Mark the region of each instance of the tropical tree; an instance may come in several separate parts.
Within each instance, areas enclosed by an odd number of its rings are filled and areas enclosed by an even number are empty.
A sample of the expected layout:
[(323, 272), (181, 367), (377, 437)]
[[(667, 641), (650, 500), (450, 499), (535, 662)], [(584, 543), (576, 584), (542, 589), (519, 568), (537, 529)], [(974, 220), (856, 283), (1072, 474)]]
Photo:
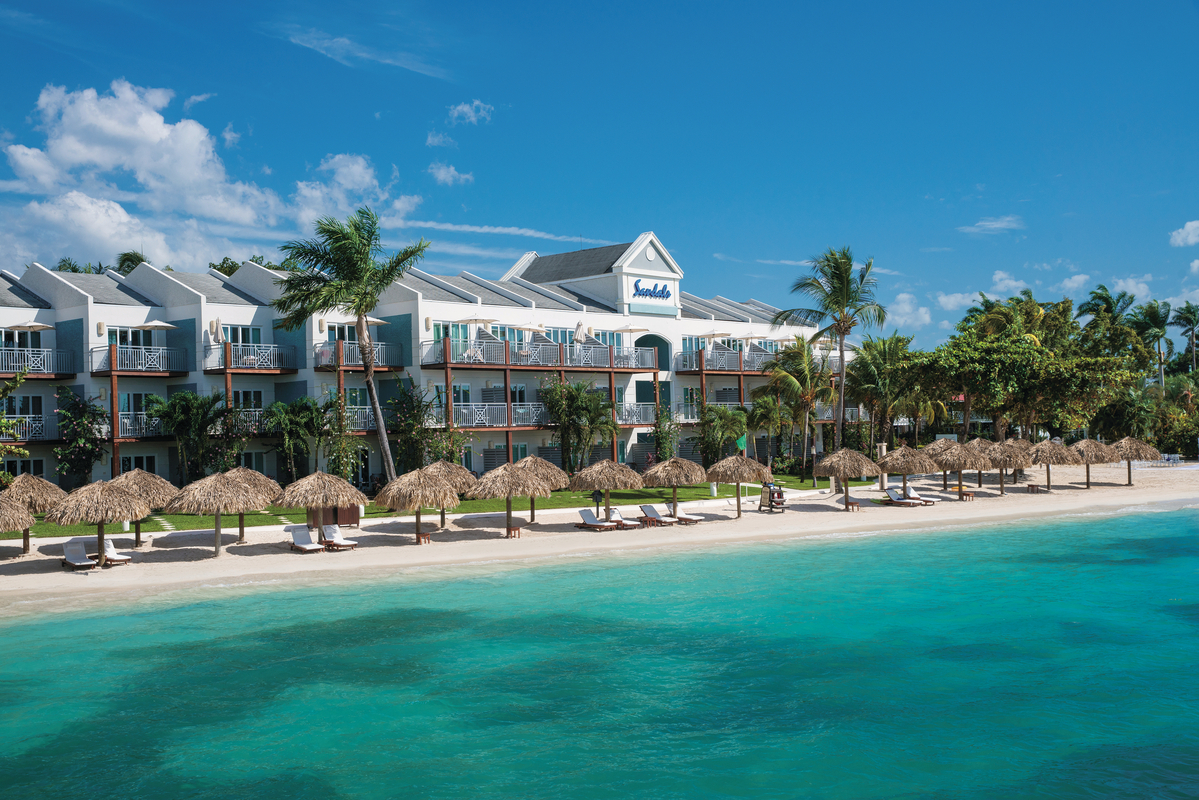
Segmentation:
[(1188, 338), (1191, 357), (1191, 372), (1195, 373), (1196, 365), (1195, 340), (1196, 330), (1199, 326), (1199, 306), (1188, 300), (1181, 306), (1175, 309), (1169, 323), (1171, 326), (1180, 328), (1183, 335)]
[(1166, 359), (1173, 356), (1174, 345), (1169, 333), (1169, 327), (1171, 323), (1171, 307), (1168, 302), (1151, 300), (1135, 308), (1129, 316), (1129, 323), (1148, 347), (1157, 352), (1158, 375), (1159, 385), (1164, 388), (1165, 382), (1164, 372)]
[[(326, 459), (326, 470), (329, 474), (336, 475), (348, 481), (353, 477), (365, 453), (369, 452), (361, 437), (355, 435), (350, 431), (344, 394), (338, 394), (325, 404), (328, 422), (327, 433), (325, 437), (324, 452)], [(386, 427), (379, 424), (380, 429)]]
[(790, 409), (792, 420), (802, 420), (803, 437), (802, 468), (806, 470), (811, 415), (819, 403), (826, 403), (833, 398), (832, 371), (826, 354), (817, 354), (810, 342), (797, 335), (795, 340), (762, 364), (762, 371), (768, 376), (766, 384), (751, 390), (751, 399), (767, 395), (775, 396)]
[(145, 412), (148, 418), (158, 421), (163, 432), (175, 437), (179, 455), (179, 479), (185, 485), (206, 475), (213, 449), (213, 437), (219, 430), (225, 417), (235, 410), (226, 406), (223, 393), (202, 396), (190, 390), (171, 395), (168, 400), (154, 394), (147, 397), (145, 403)]
[(847, 389), (851, 396), (872, 408), (871, 422), (872, 428), (876, 419), (879, 423), (879, 438), (889, 445), (892, 426), (897, 407), (911, 384), (911, 375), (905, 368), (908, 356), (908, 347), (913, 337), (902, 336), (897, 332), (882, 338), (867, 337), (859, 347), (855, 348), (855, 356), (848, 368), (846, 379)]
[[(364, 368), (367, 392), (376, 420), (384, 420), (374, 377), (375, 365), (373, 343), (366, 317), (378, 306), (381, 294), (422, 258), (428, 245), (423, 239), (381, 260), (383, 253), (378, 216), (368, 208), (361, 208), (344, 222), (331, 217), (323, 217), (315, 222), (316, 238), (287, 242), (279, 249), (287, 254), (288, 269), (277, 283), (282, 289), (282, 296), (272, 302), (272, 306), (284, 315), (275, 325), (286, 330), (297, 330), (314, 315), (342, 309), (355, 316), (359, 348)], [(385, 474), (389, 482), (396, 477), (385, 424), (376, 425)]]
[(109, 413), (102, 406), (88, 401), (65, 386), (57, 386), (55, 394), (59, 436), (63, 444), (53, 448), (56, 473), (69, 479), (73, 485), (83, 485), (89, 482), (95, 465), (105, 453), (105, 427), (109, 420)]
[(68, 257), (64, 257), (59, 259), (55, 266), (55, 271), (67, 273), (98, 274), (102, 273), (106, 268), (102, 263), (94, 266), (89, 262), (85, 265), (81, 266), (72, 258)]
[(142, 253), (135, 250), (119, 253), (117, 262), (116, 269), (121, 275), (128, 275), (138, 266), (143, 262), (148, 261)]
[(322, 439), (325, 426), (325, 415), (319, 403), (312, 397), (304, 396), (285, 404), (279, 400), (265, 408), (263, 429), (274, 432), (277, 441), (273, 451), (277, 453), (281, 474), (286, 466), (287, 477), (284, 483), (290, 483), (299, 477), (297, 459), (302, 458), (305, 462), (312, 451), (310, 441)]
[(1076, 314), (1076, 318), (1088, 315), (1095, 317), (1102, 313), (1106, 313), (1115, 324), (1122, 324), (1126, 314), (1135, 302), (1135, 296), (1125, 291), (1121, 291), (1113, 295), (1106, 285), (1100, 283), (1096, 288), (1090, 291), (1088, 299), (1079, 304)]
[(700, 448), (705, 468), (721, 458), (726, 444), (735, 442), (747, 435), (747, 421), (745, 411), (727, 406), (703, 403), (700, 408), (700, 418), (697, 426), (700, 438)]
[[(772, 438), (782, 427), (783, 408), (777, 397), (765, 394), (754, 398), (752, 404), (747, 410), (746, 415), (747, 428), (750, 433), (760, 430), (766, 431), (767, 436), (767, 466), (771, 465), (773, 458)], [(758, 457), (756, 449), (756, 438), (753, 438), (753, 456), (756, 461)]]
[(554, 439), (561, 447), (563, 468), (568, 472), (575, 472), (587, 466), (592, 448), (598, 437), (603, 444), (608, 444), (619, 435), (619, 428), (612, 414), (613, 406), (601, 393), (594, 391), (584, 382), (571, 383), (552, 377), (542, 383), (539, 396), (545, 406), (550, 428)]

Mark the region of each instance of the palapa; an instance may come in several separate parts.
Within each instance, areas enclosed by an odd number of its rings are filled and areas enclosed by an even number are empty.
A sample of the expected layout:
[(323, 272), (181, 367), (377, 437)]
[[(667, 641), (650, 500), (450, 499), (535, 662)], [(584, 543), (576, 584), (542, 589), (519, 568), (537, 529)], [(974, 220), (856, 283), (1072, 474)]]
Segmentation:
[(575, 492), (600, 490), (604, 491), (605, 513), (605, 521), (611, 521), (610, 491), (614, 489), (619, 490), (634, 490), (643, 488), (642, 477), (627, 465), (619, 464), (610, 459), (604, 459), (576, 473), (570, 480), (569, 488)]
[(27, 554), (29, 550), (29, 531), (36, 521), (27, 508), (15, 500), (7, 496), (7, 492), (0, 493), (0, 531), (8, 532), (23, 531), (23, 554)]
[(741, 518), (741, 483), (773, 483), (773, 477), (769, 468), (755, 460), (739, 455), (732, 455), (714, 464), (707, 470), (706, 477), (708, 482), (713, 483), (735, 484), (737, 497), (736, 501), (737, 517)]
[[(966, 446), (970, 447), (981, 453), (985, 456), (989, 456), (992, 449), (996, 446), (995, 442), (985, 439), (980, 436), (966, 443)], [(978, 470), (977, 478), (978, 488), (982, 488), (982, 470)]]
[(262, 494), (243, 481), (226, 473), (216, 473), (185, 486), (164, 508), (165, 512), (200, 515), (214, 514), (214, 557), (221, 555), (222, 514), (243, 513), (263, 508)]
[[(136, 468), (113, 478), (112, 483), (123, 487), (145, 498), (152, 509), (161, 509), (178, 494), (179, 489), (165, 479), (155, 474)], [(134, 520), (135, 530), (135, 547), (141, 547), (141, 519)]]
[[(240, 481), (254, 491), (258, 492), (261, 502), (259, 509), (269, 506), (274, 498), (278, 497), (282, 491), (280, 485), (273, 479), (255, 470), (245, 467), (236, 467), (224, 473), (230, 477)], [(244, 512), (239, 512), (239, 542), (245, 542)]]
[(466, 497), (474, 499), (498, 499), (502, 498), (506, 500), (506, 533), (508, 537), (519, 536), (519, 529), (512, 525), (512, 497), (517, 496), (526, 496), (549, 497), (551, 492), (550, 485), (530, 470), (522, 469), (511, 463), (507, 463), (485, 473), (478, 483), (467, 492)]
[(453, 508), (460, 504), (458, 493), (450, 482), (433, 471), (429, 467), (406, 473), (389, 482), (375, 497), (373, 504), (394, 510), (414, 510), (416, 541), (418, 545), (422, 543), (421, 514), (423, 508)]
[[(948, 438), (939, 438), (922, 448), (922, 452), (935, 460), (936, 455), (951, 447), (958, 445), (956, 440)], [(947, 475), (947, 470), (941, 469), (943, 476), (943, 490), (948, 490)]]
[(96, 481), (72, 491), (46, 514), (45, 520), (60, 525), (71, 525), (83, 523), (97, 525), (98, 559), (102, 567), (106, 561), (104, 542), (104, 524), (140, 519), (150, 514), (150, 506), (144, 498), (110, 481)]
[(1004, 469), (1022, 469), (1031, 466), (1031, 459), (1023, 448), (1011, 444), (1010, 440), (996, 445), (989, 450), (988, 456), (993, 468), (998, 469), (999, 473), (1001, 495), (1006, 494)]
[(1128, 436), (1114, 443), (1112, 447), (1122, 459), (1127, 461), (1127, 485), (1133, 485), (1131, 464), (1133, 460), (1146, 461), (1155, 461), (1161, 458), (1160, 451), (1148, 444), (1138, 439)]
[[(66, 496), (66, 492), (55, 484), (29, 473), (19, 474), (4, 492), (0, 494), (0, 498), (7, 498), (19, 504), (33, 514), (45, 513)], [(30, 553), (30, 525), (22, 528), (23, 540), (22, 554)]]
[(851, 477), (873, 476), (880, 474), (880, 468), (872, 461), (861, 453), (850, 448), (843, 448), (824, 458), (813, 467), (813, 475), (835, 477), (845, 480), (844, 489), (845, 511), (851, 511), (848, 480)]
[(907, 480), (909, 474), (926, 474), (940, 471), (940, 468), (932, 458), (921, 451), (910, 448), (905, 445), (887, 453), (875, 462), (883, 473), (902, 474), (903, 486), (903, 496), (907, 497)]
[(365, 495), (342, 478), (321, 471), (317, 471), (292, 483), (275, 499), (273, 504), (290, 508), (320, 509), (333, 508), (345, 508), (364, 505), (369, 501)]
[(1086, 477), (1086, 488), (1091, 489), (1090, 468), (1091, 464), (1105, 464), (1120, 461), (1120, 455), (1111, 447), (1094, 439), (1083, 439), (1069, 446), (1082, 460), (1085, 465)]
[(1044, 464), (1046, 468), (1047, 491), (1052, 491), (1051, 478), (1051, 465), (1077, 465), (1082, 463), (1082, 457), (1062, 444), (1051, 439), (1040, 442), (1033, 446), (1028, 452), (1033, 464)]
[(933, 460), (944, 470), (958, 472), (958, 484), (959, 500), (965, 499), (965, 495), (962, 477), (963, 471), (986, 470), (991, 469), (991, 462), (985, 455), (978, 450), (967, 445), (955, 444), (954, 446), (943, 449), (940, 453), (934, 455)]
[[(439, 460), (421, 469), (432, 475), (446, 481), (457, 494), (463, 494), (476, 483), (477, 479), (472, 472), (459, 464), (443, 460)], [(440, 525), (443, 529), (446, 525), (446, 507), (440, 507)]]
[(679, 510), (677, 496), (678, 486), (688, 486), (706, 482), (706, 473), (702, 466), (690, 460), (676, 457), (659, 462), (651, 467), (642, 474), (643, 484), (648, 487), (672, 487), (672, 501), (673, 513), (677, 517)]
[[(566, 472), (547, 460), (534, 455), (529, 455), (515, 463), (519, 468), (530, 470), (549, 485), (552, 491), (569, 487), (570, 479)], [(530, 496), (530, 523), (535, 521), (536, 497)]]

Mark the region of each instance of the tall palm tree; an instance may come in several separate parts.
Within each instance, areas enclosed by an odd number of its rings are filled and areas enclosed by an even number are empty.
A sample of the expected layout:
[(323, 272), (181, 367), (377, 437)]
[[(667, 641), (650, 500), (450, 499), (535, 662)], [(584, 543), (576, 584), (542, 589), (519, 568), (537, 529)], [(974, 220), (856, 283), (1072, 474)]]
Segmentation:
[(306, 460), (312, 449), (308, 439), (316, 440), (318, 451), (326, 423), (326, 413), (313, 397), (305, 396), (286, 404), (280, 401), (270, 404), (265, 411), (263, 428), (279, 437), (275, 450), (286, 462), (290, 482), (299, 478), (296, 464), (297, 455)]
[(1174, 344), (1169, 335), (1169, 328), (1171, 316), (1171, 307), (1168, 302), (1152, 300), (1136, 307), (1128, 316), (1129, 324), (1147, 346), (1157, 351), (1158, 359), (1158, 381), (1164, 392), (1165, 385), (1164, 366), (1166, 359), (1173, 356)]
[[(769, 394), (761, 394), (753, 399), (752, 405), (746, 411), (747, 430), (751, 434), (759, 430), (764, 430), (767, 434), (767, 467), (771, 464), (773, 452), (772, 437), (781, 428), (782, 407), (777, 397)], [(756, 449), (756, 439), (753, 439), (753, 457), (756, 461), (758, 455)]]
[(1106, 285), (1100, 283), (1096, 288), (1090, 291), (1088, 299), (1080, 303), (1077, 310), (1076, 318), (1088, 315), (1094, 316), (1105, 311), (1110, 317), (1113, 324), (1125, 324), (1124, 317), (1135, 302), (1135, 295), (1122, 291), (1113, 295)]
[(751, 398), (769, 395), (779, 397), (783, 403), (793, 409), (792, 418), (801, 418), (803, 427), (802, 468), (806, 471), (810, 425), (810, 416), (815, 410), (818, 403), (827, 402), (833, 397), (832, 371), (826, 354), (818, 356), (809, 341), (797, 335), (794, 341), (781, 350), (771, 359), (762, 364), (762, 370), (767, 376), (767, 383), (751, 390)]
[(180, 479), (184, 485), (204, 476), (213, 433), (219, 429), (223, 420), (235, 410), (226, 407), (223, 393), (202, 395), (189, 391), (175, 393), (168, 400), (154, 394), (145, 399), (145, 412), (148, 417), (158, 421), (164, 434), (175, 435), (179, 458)]
[(835, 449), (841, 448), (845, 397), (845, 367), (846, 337), (860, 324), (866, 326), (882, 326), (886, 319), (886, 310), (874, 297), (878, 282), (871, 274), (874, 259), (869, 259), (860, 267), (856, 266), (850, 248), (846, 247), (839, 250), (831, 249), (811, 259), (811, 274), (796, 279), (791, 289), (792, 293), (806, 295), (813, 301), (811, 307), (784, 310), (773, 315), (772, 324), (823, 325), (810, 339), (814, 342), (831, 334), (837, 337), (840, 361), (838, 367), (838, 406), (835, 421)]
[(330, 217), (323, 217), (315, 222), (316, 238), (286, 242), (280, 249), (287, 254), (288, 271), (277, 283), (282, 289), (282, 296), (271, 303), (283, 316), (276, 326), (288, 330), (297, 330), (314, 315), (342, 309), (355, 316), (359, 348), (364, 367), (366, 388), (374, 414), (384, 469), (388, 482), (396, 477), (374, 376), (375, 366), (373, 343), (366, 320), (378, 304), (381, 294), (422, 258), (428, 245), (424, 239), (379, 261), (383, 251), (378, 216), (368, 208), (361, 208), (344, 222)]
[(908, 356), (908, 346), (913, 338), (895, 332), (891, 336), (879, 338), (867, 337), (855, 351), (855, 357), (847, 372), (847, 389), (853, 397), (859, 398), (874, 409), (871, 419), (879, 418), (879, 439), (888, 444), (896, 410), (906, 391), (909, 381), (904, 369)]
[(1192, 301), (1188, 301), (1174, 311), (1169, 323), (1172, 326), (1180, 328), (1183, 335), (1188, 337), (1190, 346), (1192, 363), (1191, 372), (1194, 373), (1196, 369), (1196, 361), (1195, 344), (1196, 330), (1199, 326), (1199, 308)]
[(701, 440), (705, 440), (710, 450), (704, 454), (710, 461), (718, 461), (723, 454), (725, 445), (730, 442), (735, 442), (747, 433), (746, 413), (742, 410), (726, 406), (703, 403), (701, 407), (699, 428)]

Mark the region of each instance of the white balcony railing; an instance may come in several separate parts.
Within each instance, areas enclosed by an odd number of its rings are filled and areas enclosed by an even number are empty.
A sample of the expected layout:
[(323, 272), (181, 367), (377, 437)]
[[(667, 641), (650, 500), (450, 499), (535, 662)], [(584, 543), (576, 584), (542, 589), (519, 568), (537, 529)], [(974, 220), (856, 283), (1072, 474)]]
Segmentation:
[(550, 343), (510, 342), (511, 363), (515, 365), (528, 366), (541, 366), (552, 367), (559, 366), (563, 359), (558, 343)]
[(605, 369), (610, 367), (609, 347), (601, 345), (568, 345), (563, 348), (565, 357), (564, 362), (565, 366), (586, 367)]
[(51, 414), (41, 415), (9, 415), (5, 418), (16, 423), (13, 434), (0, 436), (0, 440), (7, 441), (41, 441), (57, 439), (57, 415)]
[(507, 426), (507, 403), (480, 403), (478, 404), (453, 404), (454, 427), (470, 428), (487, 427), (502, 427)]
[(512, 425), (516, 427), (529, 427), (542, 426), (549, 423), (548, 411), (543, 403), (512, 403)]
[(653, 425), (655, 421), (655, 407), (653, 403), (615, 403), (616, 423), (623, 425)]
[[(189, 372), (192, 366), (187, 363), (187, 352), (180, 348), (117, 346), (116, 350), (117, 360), (115, 370), (133, 372)], [(110, 347), (106, 346), (90, 350), (90, 372), (108, 371), (114, 369), (110, 363)]]
[[(344, 366), (358, 367), (363, 366), (361, 350), (358, 342), (339, 341), (337, 342), (322, 342), (314, 346), (314, 356), (315, 366), (320, 367), (334, 366), (336, 362), (336, 352), (339, 345), (342, 352), (342, 362)], [(402, 348), (397, 344), (374, 342), (372, 348), (376, 368), (403, 367)]]
[(0, 373), (16, 373), (25, 370), (32, 374), (75, 373), (73, 353), (69, 351), (32, 348), (1, 348), (0, 353)]
[(120, 412), (118, 416), (119, 420), (119, 438), (131, 438), (163, 435), (160, 421), (147, 415), (143, 412)]
[(230, 364), (225, 364), (225, 343), (205, 346), (203, 366), (205, 370), (226, 368), (271, 370), (278, 369), (296, 369), (295, 347), (290, 345), (230, 344)]
[(348, 429), (354, 431), (372, 431), (376, 430), (375, 417), (372, 409), (366, 407), (347, 407), (346, 412)]

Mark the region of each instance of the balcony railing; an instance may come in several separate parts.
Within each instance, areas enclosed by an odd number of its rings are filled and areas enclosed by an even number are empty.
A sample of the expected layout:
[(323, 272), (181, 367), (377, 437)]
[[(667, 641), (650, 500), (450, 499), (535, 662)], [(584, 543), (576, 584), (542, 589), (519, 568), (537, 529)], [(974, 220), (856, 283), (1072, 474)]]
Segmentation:
[(549, 417), (545, 405), (541, 403), (512, 403), (512, 426), (527, 427), (542, 426), (549, 423)]
[(0, 373), (14, 373), (26, 370), (31, 374), (75, 373), (75, 367), (72, 351), (28, 348), (2, 348), (0, 352)]
[(657, 370), (657, 350), (653, 348), (631, 347), (614, 347), (613, 352), (614, 364), (615, 368), (634, 368), (650, 370)]
[(454, 423), (455, 427), (502, 427), (507, 426), (507, 403), (482, 403), (480, 404), (453, 404)]
[[(610, 348), (605, 345), (562, 345), (551, 343), (479, 340), (471, 341), (450, 339), (449, 344), (449, 363), (456, 364), (535, 366), (554, 367), (565, 366), (607, 369), (613, 366), (620, 368), (656, 369), (657, 351), (653, 348), (623, 347)], [(421, 364), (428, 365), (446, 363), (445, 339), (421, 342)]]
[[(315, 365), (319, 367), (334, 366), (336, 362), (336, 350), (339, 345), (342, 350), (342, 362), (343, 366), (362, 367), (363, 363), (360, 346), (357, 342), (340, 341), (336, 342), (322, 342), (314, 346)], [(403, 366), (402, 347), (397, 344), (375, 342), (372, 346), (376, 368), (382, 368)]]
[[(116, 371), (148, 372), (190, 372), (191, 366), (187, 364), (187, 350), (178, 348), (119, 346), (116, 349), (117, 360)], [(90, 372), (108, 371), (114, 369), (110, 363), (110, 346), (90, 349)]]
[(126, 438), (157, 436), (163, 435), (160, 421), (142, 412), (120, 412), (118, 416), (119, 420), (119, 437)]
[(742, 367), (743, 371), (749, 371), (760, 372), (763, 364), (773, 359), (774, 354), (770, 353), (745, 351), (742, 355)]
[(225, 344), (216, 344), (205, 346), (203, 367), (205, 370), (226, 368), (271, 370), (280, 369), (296, 369), (295, 347), (290, 345), (230, 344), (230, 364), (225, 364)]
[[(699, 422), (700, 404), (693, 402), (680, 402), (674, 404), (674, 411), (679, 422)], [(712, 406), (717, 406), (738, 409), (742, 408), (742, 404), (736, 402), (710, 401), (705, 405)], [(652, 403), (650, 406), (652, 413)]]
[(528, 366), (539, 366), (554, 367), (559, 366), (563, 359), (558, 343), (550, 343), (510, 342), (511, 363), (515, 365)]
[(615, 403), (616, 423), (623, 425), (652, 425), (655, 421), (655, 407), (653, 403)]
[(372, 409), (365, 407), (346, 407), (346, 413), (348, 429), (354, 431), (372, 431), (376, 430), (375, 417)]
[(53, 440), (58, 438), (57, 429), (57, 415), (51, 414), (41, 415), (10, 415), (5, 418), (16, 423), (13, 435), (6, 435), (0, 436), (0, 440), (7, 441), (34, 441)]

